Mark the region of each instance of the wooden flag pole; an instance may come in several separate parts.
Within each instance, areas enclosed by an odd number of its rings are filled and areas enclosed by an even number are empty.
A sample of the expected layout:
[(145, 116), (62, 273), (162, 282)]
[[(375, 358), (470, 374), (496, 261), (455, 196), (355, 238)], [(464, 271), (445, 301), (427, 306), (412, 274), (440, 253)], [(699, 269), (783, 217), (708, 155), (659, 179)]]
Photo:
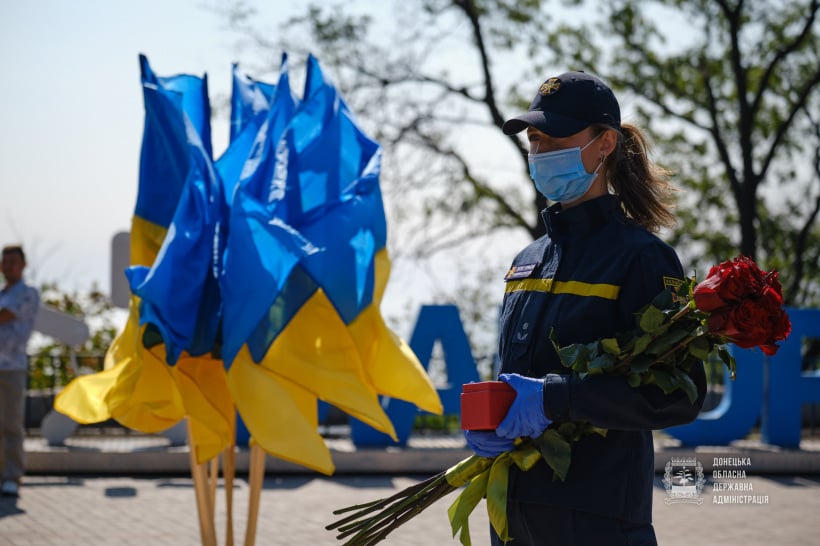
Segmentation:
[(194, 445), (191, 430), (190, 423), (188, 423), (188, 434), (189, 456), (192, 477), (194, 482), (201, 538), (203, 546), (217, 546), (214, 518), (214, 505), (211, 499), (208, 488), (208, 480), (207, 463), (197, 463)]
[(261, 490), (265, 472), (265, 451), (257, 444), (252, 442), (250, 450), (249, 473), (249, 498), (248, 515), (245, 539), (245, 546), (254, 546), (259, 509)]
[(233, 484), (235, 472), (235, 443), (231, 443), (226, 449), (223, 454), (223, 473), (226, 501), (226, 546), (233, 546), (234, 541), (233, 532), (232, 514), (233, 502)]
[(210, 505), (213, 509), (215, 515), (216, 499), (216, 491), (218, 482), (219, 470), (219, 456), (217, 455), (207, 463), (208, 465), (208, 482), (209, 499)]

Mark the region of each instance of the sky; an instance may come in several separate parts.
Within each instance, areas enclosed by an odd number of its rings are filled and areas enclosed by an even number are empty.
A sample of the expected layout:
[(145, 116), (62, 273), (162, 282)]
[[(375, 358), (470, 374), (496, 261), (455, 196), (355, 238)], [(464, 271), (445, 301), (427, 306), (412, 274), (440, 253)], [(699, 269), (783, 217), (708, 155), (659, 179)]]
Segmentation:
[[(0, 245), (23, 243), (28, 257), (27, 279), (35, 285), (54, 281), (62, 290), (85, 292), (94, 285), (105, 293), (111, 293), (111, 243), (115, 234), (129, 230), (135, 201), (144, 114), (138, 55), (144, 52), (157, 76), (169, 76), (180, 73), (207, 74), (212, 105), (226, 103), (231, 91), (231, 64), (236, 61), (241, 67), (260, 62), (259, 56), (243, 59), (235, 46), (236, 36), (226, 31), (224, 18), (206, 7), (212, 0), (32, 0), (26, 1), (0, 0), (0, 74), (3, 79), (0, 109)], [(395, 264), (382, 307), (386, 314), (412, 319), (414, 307), (429, 302), (429, 286), (458, 282), (458, 278), (442, 279), (439, 271), (452, 271), (452, 267), (431, 267), (421, 273), (418, 264)], [(295, 2), (259, 2), (259, 23), (270, 29), (290, 13), (304, 9)], [(212, 136), (215, 158), (227, 147), (229, 131), (226, 107), (212, 118)], [(487, 156), (497, 158), (497, 150)], [(506, 161), (493, 159), (500, 166)]]
[[(146, 54), (156, 75), (207, 74), (212, 105), (227, 104), (231, 88), (231, 66), (234, 61), (260, 79), (273, 82), (276, 75), (253, 74), (250, 67), (262, 61), (258, 53), (238, 52), (235, 35), (227, 30), (225, 17), (208, 8), (222, 0), (0, 0), (0, 94), (0, 245), (23, 243), (28, 257), (27, 279), (36, 285), (52, 281), (64, 291), (87, 292), (93, 285), (105, 293), (111, 293), (111, 244), (114, 236), (130, 228), (136, 195), (144, 113), (138, 54)], [(443, 286), (457, 291), (461, 278), (453, 264), (465, 261), (464, 248), (459, 255), (443, 255), (426, 264), (395, 260), (383, 307), (386, 315), (411, 315), (418, 305), (432, 302), (430, 293)], [(520, 170), (515, 150), (507, 141), (469, 138), (476, 169), (508, 175), (511, 163)], [(290, 15), (304, 11), (303, 3), (276, 0), (254, 2), (258, 9), (256, 25), (273, 29)], [(516, 250), (528, 241), (524, 231), (501, 243), (484, 241), (474, 252), (486, 263), (486, 245), (491, 244), (501, 279)], [(212, 117), (213, 152), (217, 158), (228, 144), (229, 127), (227, 106)], [(447, 46), (441, 58), (450, 72), (469, 60), (457, 58), (457, 48)], [(361, 0), (367, 12), (379, 17), (394, 4), (373, 0)], [(278, 65), (278, 53), (269, 65)], [(114, 274), (123, 279), (120, 268)]]
[[(0, 0), (0, 73), (3, 79), (0, 106), (0, 244), (24, 243), (28, 259), (27, 277), (34, 282), (55, 281), (66, 290), (85, 290), (94, 283), (106, 293), (110, 286), (111, 239), (117, 232), (128, 231), (135, 201), (144, 113), (137, 55), (145, 53), (158, 76), (168, 76), (179, 73), (208, 74), (211, 99), (230, 96), (231, 62), (236, 61), (232, 39), (219, 15), (205, 9), (203, 0), (110, 0), (34, 0), (28, 1)], [(212, 129), (215, 155), (224, 150), (228, 139), (227, 111), (213, 120)]]

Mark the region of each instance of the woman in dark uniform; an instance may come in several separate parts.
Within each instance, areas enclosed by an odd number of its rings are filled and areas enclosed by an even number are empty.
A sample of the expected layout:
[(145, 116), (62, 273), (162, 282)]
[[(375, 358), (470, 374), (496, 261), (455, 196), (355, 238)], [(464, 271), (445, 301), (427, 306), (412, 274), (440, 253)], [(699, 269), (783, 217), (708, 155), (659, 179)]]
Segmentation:
[[(503, 124), (506, 135), (526, 131), (530, 146), (530, 173), (538, 191), (555, 204), (541, 213), (548, 233), (519, 252), (506, 276), (499, 348), (501, 379), (518, 391), (515, 402), (496, 432), (467, 432), (468, 445), (480, 455), (493, 456), (512, 448), (514, 438), (539, 435), (552, 423), (581, 420), (609, 430), (605, 438), (593, 433), (574, 444), (570, 469), (564, 481), (557, 480), (543, 460), (527, 473), (511, 467), (507, 509), (511, 545), (656, 545), (651, 516), (654, 471), (652, 430), (691, 422), (699, 413), (707, 385), (702, 366), (691, 372), (700, 396), (694, 405), (681, 390), (668, 395), (652, 384), (633, 389), (621, 375), (571, 376), (561, 364), (549, 338), (551, 329), (560, 345), (591, 342), (635, 327), (635, 314), (667, 286), (679, 287), (684, 273), (675, 251), (653, 233), (674, 223), (669, 197), (673, 189), (664, 170), (653, 163), (648, 156), (646, 139), (637, 127), (621, 122), (619, 105), (611, 89), (596, 77), (582, 72), (568, 72), (543, 82), (529, 110)], [(503, 544), (493, 531), (493, 544)]]

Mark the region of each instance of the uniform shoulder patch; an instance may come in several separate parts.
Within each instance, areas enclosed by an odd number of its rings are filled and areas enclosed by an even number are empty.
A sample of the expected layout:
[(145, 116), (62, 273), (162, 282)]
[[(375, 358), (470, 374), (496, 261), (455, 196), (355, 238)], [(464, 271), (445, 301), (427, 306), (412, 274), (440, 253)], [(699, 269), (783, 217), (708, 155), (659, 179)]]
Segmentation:
[(512, 266), (507, 273), (504, 278), (505, 281), (527, 278), (530, 277), (533, 272), (538, 264), (533, 262), (532, 264), (528, 264), (516, 265)]
[(672, 288), (676, 291), (683, 283), (683, 279), (673, 277), (663, 276), (663, 282), (664, 288)]
[(678, 302), (678, 290), (683, 284), (683, 279), (673, 277), (663, 276), (663, 281), (664, 289), (671, 288), (673, 292), (673, 300)]

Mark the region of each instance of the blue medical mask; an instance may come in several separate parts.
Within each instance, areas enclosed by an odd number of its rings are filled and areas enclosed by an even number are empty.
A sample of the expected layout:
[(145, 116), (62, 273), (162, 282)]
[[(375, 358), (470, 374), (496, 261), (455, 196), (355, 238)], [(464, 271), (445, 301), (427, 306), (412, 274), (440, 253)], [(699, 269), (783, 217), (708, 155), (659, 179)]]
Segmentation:
[(603, 157), (593, 173), (586, 173), (582, 159), (581, 152), (599, 137), (600, 133), (582, 147), (575, 147), (543, 153), (529, 154), (528, 159), (530, 175), (538, 191), (548, 199), (557, 202), (569, 202), (581, 197), (588, 191), (596, 177), (603, 162)]

